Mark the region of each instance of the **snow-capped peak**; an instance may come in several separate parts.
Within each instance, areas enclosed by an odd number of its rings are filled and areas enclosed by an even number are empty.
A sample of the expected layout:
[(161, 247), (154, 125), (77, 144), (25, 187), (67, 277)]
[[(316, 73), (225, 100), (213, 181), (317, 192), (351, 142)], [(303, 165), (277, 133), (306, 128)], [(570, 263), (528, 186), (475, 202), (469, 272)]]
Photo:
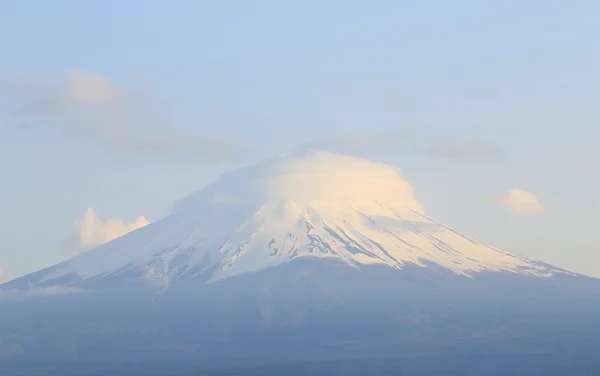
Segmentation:
[(393, 166), (326, 152), (315, 152), (280, 156), (262, 164), (225, 175), (202, 190), (178, 202), (170, 216), (48, 269), (36, 283), (49, 283), (67, 278), (77, 281), (126, 275), (166, 286), (179, 279), (193, 279), (202, 276), (204, 280), (213, 281), (286, 263), (297, 258), (338, 259), (353, 267), (375, 264), (401, 269), (407, 264), (426, 265), (435, 264), (461, 275), (470, 276), (483, 271), (506, 272), (538, 276), (549, 276), (560, 271), (544, 264), (481, 244), (427, 217), (423, 207), (413, 196), (412, 188)]

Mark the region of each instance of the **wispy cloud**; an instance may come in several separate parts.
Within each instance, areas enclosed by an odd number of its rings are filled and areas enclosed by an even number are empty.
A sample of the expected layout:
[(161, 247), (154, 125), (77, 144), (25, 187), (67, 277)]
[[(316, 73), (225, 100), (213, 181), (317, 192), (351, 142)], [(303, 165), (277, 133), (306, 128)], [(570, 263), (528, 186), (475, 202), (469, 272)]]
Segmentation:
[(8, 290), (0, 290), (0, 299), (14, 299), (31, 297), (48, 296), (65, 295), (78, 294), (85, 293), (85, 290), (80, 289), (72, 287), (56, 286), (45, 286), (43, 287), (32, 287), (28, 289), (24, 290), (18, 290), (14, 289)]
[(115, 217), (103, 220), (97, 215), (93, 208), (88, 208), (81, 220), (74, 223), (74, 232), (64, 243), (64, 248), (68, 253), (73, 254), (80, 253), (110, 241), (149, 224), (150, 223), (145, 217), (141, 216), (136, 217), (133, 221), (128, 221), (121, 218)]
[(499, 155), (499, 151), (491, 145), (481, 140), (462, 140), (420, 139), (409, 133), (359, 133), (343, 136), (316, 139), (299, 147), (299, 149), (316, 149), (348, 154), (391, 153), (414, 153), (436, 158), (465, 159), (488, 159)]
[(533, 193), (518, 189), (509, 189), (502, 197), (496, 200), (498, 202), (502, 204), (508, 211), (515, 213), (542, 213), (546, 210), (537, 197)]
[(434, 157), (458, 159), (466, 158), (479, 159), (488, 159), (496, 156), (500, 153), (496, 148), (482, 141), (468, 140), (448, 141), (432, 140), (415, 146), (416, 151), (429, 156)]
[(128, 92), (98, 73), (81, 71), (71, 71), (63, 76), (52, 80), (36, 80), (29, 78), (18, 78), (0, 80), (0, 93), (11, 98), (16, 104), (16, 114), (24, 120), (58, 128), (69, 134), (92, 141), (103, 147), (124, 152), (167, 155), (195, 155), (210, 158), (228, 158), (236, 154), (231, 146), (217, 140), (209, 139), (197, 139), (193, 137), (173, 135), (170, 126), (166, 124), (161, 128), (168, 131), (168, 135), (149, 136), (147, 130), (132, 113), (132, 106), (139, 98)]

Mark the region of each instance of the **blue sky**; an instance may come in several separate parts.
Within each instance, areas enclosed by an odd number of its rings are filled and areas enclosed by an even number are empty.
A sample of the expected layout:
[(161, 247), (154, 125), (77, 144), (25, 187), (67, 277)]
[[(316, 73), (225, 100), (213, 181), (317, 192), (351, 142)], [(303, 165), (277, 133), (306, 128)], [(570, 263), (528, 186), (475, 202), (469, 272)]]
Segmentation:
[[(74, 222), (83, 223), (88, 207), (103, 221), (113, 217), (111, 231), (123, 231), (141, 215), (151, 222), (167, 214), (171, 203), (224, 173), (307, 143), (397, 164), (414, 188), (416, 196), (432, 217), (485, 242), (576, 271), (600, 277), (600, 245), (595, 234), (600, 225), (600, 169), (596, 166), (600, 158), (600, 47), (599, 3), (595, 1), (422, 1), (307, 1), (294, 3), (278, 1), (51, 1), (5, 1), (0, 19), (0, 266), (9, 279), (59, 261), (73, 254), (72, 243), (82, 239)], [(505, 199), (512, 188), (534, 194), (543, 210), (510, 211)]]

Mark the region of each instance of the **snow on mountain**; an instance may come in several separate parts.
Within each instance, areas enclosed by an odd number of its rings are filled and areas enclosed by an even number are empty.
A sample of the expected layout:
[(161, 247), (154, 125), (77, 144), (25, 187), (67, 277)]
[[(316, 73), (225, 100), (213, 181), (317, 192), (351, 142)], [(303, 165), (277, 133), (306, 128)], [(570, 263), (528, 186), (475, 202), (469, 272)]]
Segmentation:
[(202, 190), (178, 202), (170, 216), (59, 264), (26, 277), (30, 284), (45, 285), (63, 284), (72, 285), (88, 280), (124, 277), (142, 280), (165, 288), (177, 281), (197, 278), (210, 282), (279, 265), (298, 258), (338, 259), (355, 268), (372, 264), (384, 265), (400, 270), (409, 263), (425, 267), (436, 264), (457, 274), (472, 277), (482, 271), (505, 272), (541, 277), (565, 272), (542, 263), (482, 244), (435, 221), (426, 215), (423, 206), (413, 197), (412, 188), (394, 167), (357, 158), (317, 151), (306, 153), (280, 156), (259, 165), (225, 175)]

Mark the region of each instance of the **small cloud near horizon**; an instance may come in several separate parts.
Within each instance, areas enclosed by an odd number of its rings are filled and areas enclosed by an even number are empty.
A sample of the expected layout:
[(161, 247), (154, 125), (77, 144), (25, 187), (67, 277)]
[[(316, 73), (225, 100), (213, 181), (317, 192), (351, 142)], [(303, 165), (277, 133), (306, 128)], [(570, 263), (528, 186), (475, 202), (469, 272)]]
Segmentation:
[(537, 197), (533, 193), (518, 189), (509, 189), (498, 201), (509, 211), (513, 213), (542, 213), (546, 210)]
[(103, 221), (96, 213), (93, 208), (89, 207), (86, 211), (81, 221), (75, 222), (75, 233), (65, 241), (64, 248), (69, 254), (77, 254), (106, 243), (112, 240), (151, 223), (143, 216), (136, 217), (133, 221), (129, 221), (116, 217), (110, 218)]

